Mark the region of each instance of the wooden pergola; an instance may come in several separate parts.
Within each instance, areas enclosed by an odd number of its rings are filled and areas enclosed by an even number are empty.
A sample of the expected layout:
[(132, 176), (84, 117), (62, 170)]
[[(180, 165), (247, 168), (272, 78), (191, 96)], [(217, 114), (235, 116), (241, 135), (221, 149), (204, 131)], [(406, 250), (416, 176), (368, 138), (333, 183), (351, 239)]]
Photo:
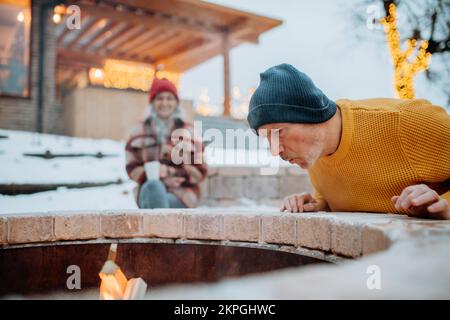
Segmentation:
[(196, 0), (83, 0), (80, 1), (64, 1), (65, 5), (75, 4), (80, 7), (82, 28), (78, 30), (69, 30), (62, 22), (58, 27), (56, 33), (58, 65), (58, 81), (69, 79), (81, 70), (92, 67), (101, 67), (107, 59), (116, 59), (150, 64), (156, 67), (163, 66), (164, 70), (181, 73), (217, 55), (224, 55), (224, 115), (230, 115), (230, 49), (242, 43), (258, 44), (259, 35), (279, 25), (282, 21), (249, 13), (202, 1)]

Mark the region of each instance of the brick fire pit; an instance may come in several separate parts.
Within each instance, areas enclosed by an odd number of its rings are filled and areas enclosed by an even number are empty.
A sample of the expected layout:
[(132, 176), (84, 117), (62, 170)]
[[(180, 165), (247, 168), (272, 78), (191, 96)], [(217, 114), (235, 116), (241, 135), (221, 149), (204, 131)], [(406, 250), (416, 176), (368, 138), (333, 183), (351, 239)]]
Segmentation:
[[(286, 299), (307, 298), (450, 298), (450, 223), (445, 221), (418, 220), (398, 215), (359, 213), (328, 213), (282, 214), (270, 209), (254, 212), (250, 209), (226, 208), (206, 209), (166, 209), (111, 212), (64, 212), (27, 215), (5, 215), (0, 217), (0, 281), (2, 285), (0, 295), (45, 293), (59, 291), (71, 297), (98, 298), (98, 291), (86, 289), (98, 288), (98, 273), (108, 253), (109, 243), (118, 242), (118, 264), (131, 276), (142, 276), (149, 284), (148, 298), (282, 298)], [(82, 276), (82, 292), (65, 289), (66, 269), (69, 264), (80, 264)], [(376, 265), (381, 271), (383, 287), (379, 290), (370, 290), (366, 285), (369, 267)], [(235, 278), (206, 286), (197, 286), (190, 283), (222, 280), (229, 277)], [(161, 285), (189, 283), (188, 288), (154, 288)], [(256, 274), (248, 278), (242, 275)]]

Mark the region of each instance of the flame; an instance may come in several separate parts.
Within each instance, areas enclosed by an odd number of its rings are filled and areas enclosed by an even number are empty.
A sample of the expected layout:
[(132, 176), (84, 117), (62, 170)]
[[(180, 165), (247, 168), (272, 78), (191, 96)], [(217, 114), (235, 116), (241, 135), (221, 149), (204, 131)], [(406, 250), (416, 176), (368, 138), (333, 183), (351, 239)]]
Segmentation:
[(135, 278), (128, 280), (120, 268), (115, 262), (117, 248), (117, 244), (111, 244), (107, 260), (99, 274), (101, 281), (99, 299), (103, 300), (142, 299), (145, 294), (147, 287), (145, 281), (140, 278)]
[(115, 299), (120, 299), (123, 297), (128, 281), (120, 268), (112, 261), (108, 260), (103, 267), (99, 275), (102, 281), (100, 289), (100, 298), (105, 292), (107, 296), (111, 296)]

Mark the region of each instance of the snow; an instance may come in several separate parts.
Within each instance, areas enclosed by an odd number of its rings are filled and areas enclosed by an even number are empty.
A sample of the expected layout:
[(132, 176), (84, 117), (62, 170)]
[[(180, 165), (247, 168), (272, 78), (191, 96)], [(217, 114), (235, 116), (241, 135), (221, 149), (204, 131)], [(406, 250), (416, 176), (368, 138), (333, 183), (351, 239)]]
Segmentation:
[(135, 182), (129, 182), (121, 185), (112, 185), (112, 186), (75, 189), (60, 188), (55, 191), (51, 191), (41, 192), (29, 195), (18, 195), (14, 196), (0, 195), (0, 214), (33, 213), (62, 210), (96, 210), (119, 209), (138, 209), (131, 190), (135, 187)]
[[(9, 139), (0, 139), (0, 184), (55, 184), (100, 183), (120, 180), (125, 181), (129, 180), (125, 168), (124, 142), (102, 139), (95, 139), (79, 138), (0, 129), (0, 135), (7, 135)], [(278, 164), (278, 158), (271, 157), (267, 152), (235, 150), (211, 149), (207, 147), (206, 156), (207, 164), (219, 166), (226, 165), (263, 166)], [(49, 149), (53, 154), (60, 153), (88, 153), (95, 154), (99, 152), (117, 155), (116, 157), (107, 157), (100, 159), (92, 157), (56, 158), (50, 160), (41, 158), (23, 156), (24, 153), (44, 153)], [(286, 162), (279, 161), (279, 165), (290, 165)]]
[[(124, 168), (125, 159), (123, 143), (110, 140), (101, 140), (77, 138), (8, 130), (0, 130), (0, 135), (7, 135), (9, 139), (0, 139), (0, 184), (69, 184), (87, 182), (107, 182), (120, 180), (125, 181), (129, 179)], [(117, 157), (108, 157), (100, 159), (91, 157), (57, 158), (49, 160), (41, 158), (23, 156), (23, 153), (45, 153), (46, 149), (54, 153), (94, 153), (101, 152), (105, 154), (117, 154)]]
[[(129, 179), (125, 170), (124, 142), (106, 140), (79, 138), (0, 129), (0, 135), (8, 136), (8, 139), (0, 139), (0, 184), (64, 184), (113, 182), (120, 179), (125, 183), (99, 187), (76, 189), (60, 188), (54, 191), (39, 192), (34, 194), (10, 196), (0, 194), (0, 214), (11, 213), (24, 213), (43, 212), (57, 210), (97, 210), (120, 209), (137, 209), (132, 190), (136, 184)], [(222, 166), (265, 166), (279, 164), (283, 166), (290, 164), (272, 157), (266, 153), (255, 150), (247, 151), (239, 150), (235, 151), (231, 150), (207, 149), (206, 160), (209, 165)], [(90, 157), (61, 158), (47, 159), (23, 156), (24, 153), (44, 153), (49, 149), (53, 154), (60, 153), (92, 153), (115, 154), (117, 157), (106, 157), (101, 159)], [(250, 200), (240, 198), (240, 204), (245, 207), (258, 206)]]

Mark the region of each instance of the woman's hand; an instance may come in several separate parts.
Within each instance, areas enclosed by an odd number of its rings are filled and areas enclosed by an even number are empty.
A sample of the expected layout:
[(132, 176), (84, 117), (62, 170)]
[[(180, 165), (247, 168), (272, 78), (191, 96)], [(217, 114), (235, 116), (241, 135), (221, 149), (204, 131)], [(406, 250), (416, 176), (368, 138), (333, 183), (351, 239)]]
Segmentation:
[(393, 196), (391, 199), (397, 210), (407, 210), (407, 216), (428, 218), (446, 220), (450, 220), (450, 213), (448, 201), (439, 196), (437, 192), (433, 190), (425, 184), (419, 184), (406, 187), (399, 196)]
[(166, 178), (168, 175), (168, 166), (164, 164), (160, 164), (159, 169), (159, 173), (160, 179)]
[(176, 188), (180, 186), (186, 179), (183, 177), (167, 177), (169, 178), (165, 178), (163, 181), (167, 187)]
[(326, 204), (319, 202), (315, 199), (309, 193), (303, 192), (303, 193), (291, 195), (284, 198), (280, 208), (281, 213), (286, 210), (292, 213), (295, 212), (303, 212), (318, 211), (322, 211), (326, 209)]

